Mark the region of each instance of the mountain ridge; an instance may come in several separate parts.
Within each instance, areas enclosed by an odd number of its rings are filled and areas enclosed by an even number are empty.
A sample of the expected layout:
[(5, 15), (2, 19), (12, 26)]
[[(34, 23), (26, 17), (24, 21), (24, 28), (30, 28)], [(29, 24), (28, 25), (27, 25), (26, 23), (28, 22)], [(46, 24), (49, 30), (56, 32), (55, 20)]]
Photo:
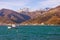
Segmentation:
[[(6, 24), (8, 20), (8, 23), (11, 23), (11, 22), (16, 23), (20, 23), (24, 21), (29, 20), (31, 18), (27, 15), (21, 14), (12, 10), (6, 9), (1, 9), (0, 12), (0, 21), (3, 22), (2, 20), (4, 20), (5, 23), (6, 21)], [(5, 19), (3, 19), (3, 18), (4, 18)], [(10, 21), (9, 22), (9, 20), (10, 20)]]
[[(44, 23), (44, 24), (59, 24), (60, 22), (59, 19), (58, 20), (56, 20), (57, 18), (60, 18), (60, 6), (58, 6), (54, 8), (51, 8), (51, 9), (45, 12), (43, 12), (43, 15), (31, 20), (24, 22), (22, 24), (24, 23), (24, 24), (27, 23), (27, 24), (41, 24), (41, 23)], [(57, 22), (55, 23), (55, 21), (59, 21), (59, 22)], [(56, 19), (55, 18), (54, 16), (56, 16)], [(55, 21), (53, 21), (54, 19)]]
[[(33, 11), (33, 12), (25, 12), (24, 11), (19, 13), (19, 12), (14, 11), (9, 9), (2, 9), (0, 10), (0, 23), (6, 23), (9, 24), (10, 23), (10, 24), (41, 24), (41, 23), (44, 23), (44, 24), (60, 24), (60, 6), (58, 6), (54, 8), (49, 9), (49, 10), (45, 11), (43, 10), (42, 12), (40, 9), (39, 11)], [(55, 21), (52, 20), (55, 20)], [(55, 19), (55, 18), (57, 18)], [(57, 20), (56, 19), (57, 19)], [(56, 21), (56, 22), (55, 22)]]

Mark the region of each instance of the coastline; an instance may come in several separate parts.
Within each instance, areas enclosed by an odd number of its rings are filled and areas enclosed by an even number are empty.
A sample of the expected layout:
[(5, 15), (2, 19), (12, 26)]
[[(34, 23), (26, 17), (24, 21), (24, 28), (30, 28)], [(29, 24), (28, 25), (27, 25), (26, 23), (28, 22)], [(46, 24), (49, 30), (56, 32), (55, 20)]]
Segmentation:
[(12, 25), (17, 26), (31, 26), (29, 25), (34, 26), (60, 26), (60, 25), (50, 24), (0, 24), (0, 26), (14, 26)]

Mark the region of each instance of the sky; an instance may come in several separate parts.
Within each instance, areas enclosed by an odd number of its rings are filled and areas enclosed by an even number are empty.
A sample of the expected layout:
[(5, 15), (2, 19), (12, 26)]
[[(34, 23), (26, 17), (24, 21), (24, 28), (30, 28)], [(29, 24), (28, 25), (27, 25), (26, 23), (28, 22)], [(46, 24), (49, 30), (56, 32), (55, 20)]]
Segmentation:
[(5, 8), (7, 9), (18, 10), (21, 8), (28, 8), (33, 10), (46, 8), (49, 7), (50, 8), (55, 7), (59, 5), (60, 5), (60, 0), (0, 0), (0, 9)]

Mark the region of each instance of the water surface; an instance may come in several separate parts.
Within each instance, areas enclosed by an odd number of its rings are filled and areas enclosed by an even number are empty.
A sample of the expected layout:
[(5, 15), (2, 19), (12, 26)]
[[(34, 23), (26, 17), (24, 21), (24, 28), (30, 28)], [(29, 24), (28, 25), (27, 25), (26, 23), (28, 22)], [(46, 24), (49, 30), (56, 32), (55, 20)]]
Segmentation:
[(26, 26), (21, 25), (23, 26), (18, 26), (15, 28), (8, 29), (8, 27), (6, 26), (0, 26), (0, 40), (60, 40), (60, 26), (56, 26), (55, 24), (55, 26), (51, 26), (45, 25), (44, 26), (40, 25), (34, 25), (36, 26), (30, 25), (24, 25)]

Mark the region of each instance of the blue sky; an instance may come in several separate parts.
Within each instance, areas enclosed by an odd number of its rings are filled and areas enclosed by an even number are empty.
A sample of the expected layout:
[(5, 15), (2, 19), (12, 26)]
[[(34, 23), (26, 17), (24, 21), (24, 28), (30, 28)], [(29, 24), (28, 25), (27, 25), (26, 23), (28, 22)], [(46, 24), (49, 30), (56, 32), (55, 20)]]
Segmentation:
[(60, 5), (60, 0), (0, 0), (0, 9), (5, 8), (7, 9), (18, 10), (21, 8), (26, 8), (24, 7), (29, 8), (34, 10), (39, 9), (49, 7), (55, 7), (59, 5)]

